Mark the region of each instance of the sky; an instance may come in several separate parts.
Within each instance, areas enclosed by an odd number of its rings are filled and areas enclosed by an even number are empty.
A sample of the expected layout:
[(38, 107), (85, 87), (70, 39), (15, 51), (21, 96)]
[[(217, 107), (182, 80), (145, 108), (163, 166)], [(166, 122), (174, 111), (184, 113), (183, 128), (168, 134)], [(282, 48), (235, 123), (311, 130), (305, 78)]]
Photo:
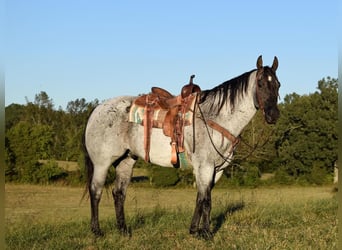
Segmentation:
[(120, 95), (136, 95), (149, 92), (152, 86), (162, 87), (174, 94), (179, 94), (182, 86), (188, 83), (190, 75), (195, 74), (194, 82), (203, 89), (210, 89), (225, 81), (256, 68), (256, 62), (259, 55), (263, 56), (264, 65), (272, 65), (274, 56), (278, 56), (279, 64), (277, 75), (281, 83), (280, 94), (282, 100), (286, 94), (296, 93), (301, 95), (315, 92), (318, 81), (327, 76), (338, 78), (338, 0), (314, 1), (305, 0), (271, 1), (223, 1), (181, 0), (165, 1), (101, 0), (97, 1), (79, 0), (7, 0), (5, 4), (5, 105), (13, 103), (24, 104), (28, 101), (33, 101), (36, 94), (45, 91), (53, 101), (55, 108), (66, 108), (68, 102), (81, 98), (91, 101), (96, 99), (100, 101)]

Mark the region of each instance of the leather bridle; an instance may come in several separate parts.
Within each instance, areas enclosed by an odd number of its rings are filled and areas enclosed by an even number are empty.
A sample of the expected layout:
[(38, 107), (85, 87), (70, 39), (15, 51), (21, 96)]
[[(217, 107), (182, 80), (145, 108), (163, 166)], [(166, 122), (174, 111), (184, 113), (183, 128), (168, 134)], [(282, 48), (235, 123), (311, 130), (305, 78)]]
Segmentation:
[[(208, 133), (209, 138), (215, 150), (225, 162), (230, 163), (230, 157), (232, 153), (240, 142), (240, 138), (235, 136), (230, 132), (226, 129), (214, 121), (210, 119), (206, 120), (202, 111), (199, 105), (198, 104), (198, 108), (199, 110), (201, 115), (201, 119), (204, 123)], [(228, 150), (228, 156), (226, 156), (219, 151), (214, 143), (209, 131), (209, 127), (218, 132), (222, 134), (222, 141), (224, 136), (226, 138), (231, 142), (231, 144)], [(256, 96), (258, 104), (258, 108), (264, 111), (264, 104), (259, 93), (260, 89), (259, 88), (259, 80), (260, 82), (262, 76), (260, 75), (264, 72), (257, 71), (256, 82)]]

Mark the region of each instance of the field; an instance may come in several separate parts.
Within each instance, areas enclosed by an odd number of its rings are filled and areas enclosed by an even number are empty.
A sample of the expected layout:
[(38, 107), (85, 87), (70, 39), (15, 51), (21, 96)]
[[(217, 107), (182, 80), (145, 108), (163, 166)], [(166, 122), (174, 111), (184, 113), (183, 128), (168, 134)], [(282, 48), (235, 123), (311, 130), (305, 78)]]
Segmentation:
[(100, 206), (100, 221), (102, 228), (105, 232), (105, 236), (100, 238), (94, 238), (90, 231), (89, 223), (90, 219), (89, 199), (81, 200), (83, 188), (5, 184), (6, 198), (5, 210), (6, 216), (6, 249), (166, 249), (337, 249), (337, 205), (336, 194), (332, 190), (332, 186), (320, 187), (273, 187), (253, 189), (213, 189), (212, 219), (211, 224), (214, 235), (214, 239), (207, 241), (189, 235), (188, 231), (196, 197), (196, 189), (158, 189), (129, 186), (126, 204), (126, 213), (127, 223), (133, 233), (131, 237), (121, 236), (116, 229), (115, 224), (113, 202), (110, 191), (104, 192)]

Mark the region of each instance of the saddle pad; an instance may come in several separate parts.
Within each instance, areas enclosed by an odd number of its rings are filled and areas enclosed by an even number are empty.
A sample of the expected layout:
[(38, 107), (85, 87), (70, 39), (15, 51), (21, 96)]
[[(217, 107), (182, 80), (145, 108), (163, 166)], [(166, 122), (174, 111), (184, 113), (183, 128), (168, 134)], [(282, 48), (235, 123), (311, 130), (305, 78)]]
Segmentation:
[[(143, 124), (143, 123), (145, 108), (137, 105), (133, 103), (133, 104), (130, 110), (129, 117), (129, 122), (133, 122), (139, 124)], [(153, 121), (160, 123), (162, 123), (163, 122), (168, 111), (169, 110), (163, 109), (158, 109), (154, 111), (153, 116)]]
[[(133, 122), (139, 124), (143, 124), (143, 123), (145, 108), (137, 105), (133, 102), (131, 107), (130, 109), (129, 118), (129, 122)], [(168, 111), (167, 109), (155, 109), (153, 115), (153, 127), (162, 128), (162, 125), (164, 122), (165, 117)], [(190, 108), (188, 112), (186, 112), (184, 117), (185, 119), (185, 125), (190, 125), (192, 124), (193, 116), (193, 112), (196, 98), (193, 98), (193, 100), (190, 106)]]

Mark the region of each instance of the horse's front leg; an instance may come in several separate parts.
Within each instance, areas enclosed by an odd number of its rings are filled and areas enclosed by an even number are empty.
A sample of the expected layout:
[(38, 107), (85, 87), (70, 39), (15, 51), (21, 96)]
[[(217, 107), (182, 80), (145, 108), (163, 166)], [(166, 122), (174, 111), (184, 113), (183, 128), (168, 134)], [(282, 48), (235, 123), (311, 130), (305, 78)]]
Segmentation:
[[(199, 235), (200, 236), (208, 239), (212, 237), (212, 233), (210, 231), (210, 224), (211, 202), (211, 187), (208, 187), (206, 191), (204, 193), (198, 192), (196, 201), (196, 205), (191, 224), (189, 232), (191, 233), (189, 234), (194, 234), (198, 233)], [(202, 221), (202, 226), (200, 229), (200, 224)]]
[(117, 222), (117, 226), (120, 232), (124, 234), (128, 234), (129, 236), (129, 231), (127, 228), (125, 220), (124, 208), (124, 204), (126, 196), (126, 191), (131, 179), (133, 167), (135, 160), (129, 157), (120, 162), (116, 169), (116, 175), (115, 184), (112, 192), (113, 196)]
[(203, 204), (202, 200), (203, 200), (199, 192), (197, 194), (196, 204), (192, 220), (189, 232), (191, 233), (189, 234), (196, 234), (199, 230), (199, 226), (203, 212)]
[(210, 238), (212, 237), (212, 233), (210, 231), (210, 222), (211, 206), (212, 208), (211, 201), (211, 187), (208, 187), (204, 198), (202, 202), (203, 204), (202, 224), (202, 228), (200, 231), (201, 236), (205, 238)]
[[(212, 168), (206, 168), (206, 171), (202, 166), (202, 172), (196, 173), (196, 180), (198, 192), (197, 193), (196, 205), (191, 224), (189, 232), (190, 234), (194, 234), (198, 233), (202, 237), (208, 239), (212, 237), (212, 233), (210, 231), (210, 224), (211, 202), (211, 192), (214, 182), (214, 172)], [(202, 226), (200, 229), (201, 223), (202, 221)]]

